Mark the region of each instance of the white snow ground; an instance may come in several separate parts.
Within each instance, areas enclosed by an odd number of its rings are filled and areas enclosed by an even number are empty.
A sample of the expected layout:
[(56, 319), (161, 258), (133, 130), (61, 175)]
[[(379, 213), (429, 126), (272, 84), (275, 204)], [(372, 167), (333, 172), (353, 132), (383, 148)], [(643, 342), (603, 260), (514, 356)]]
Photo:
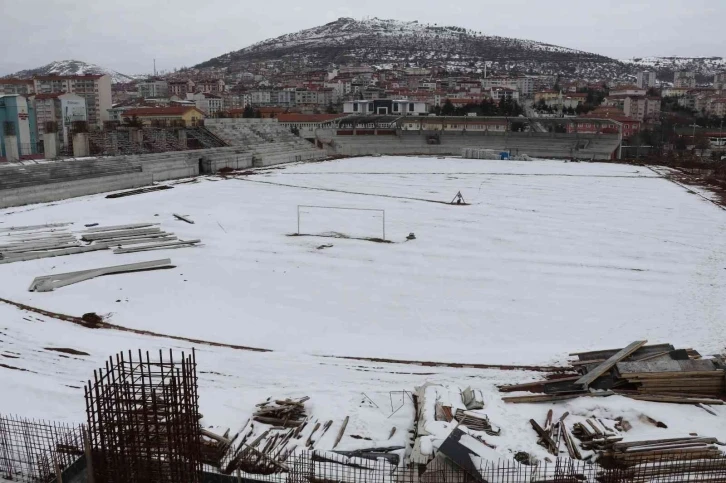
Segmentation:
[[(110, 200), (101, 195), (0, 211), (0, 227), (70, 221), (80, 231), (85, 223), (117, 224), (154, 221), (183, 238), (203, 238), (202, 247), (121, 255), (109, 251), (0, 265), (0, 297), (73, 316), (92, 311), (110, 315), (114, 324), (164, 333), (276, 350), (258, 353), (198, 345), (201, 409), (207, 424), (238, 429), (265, 397), (312, 396), (309, 408), (318, 417), (339, 421), (351, 414), (350, 434), (367, 434), (374, 442), (345, 438), (338, 449), (375, 445), (386, 440), (392, 425), (400, 427), (390, 444), (402, 443), (414, 412), (409, 402), (391, 418), (389, 391), (409, 390), (426, 381), (485, 390), (488, 416), (505, 432), (495, 441), (502, 456), (517, 448), (545, 456), (527, 422), (531, 416), (542, 422), (550, 405), (504, 405), (493, 386), (540, 378), (532, 372), (442, 368), (343, 360), (319, 355), (359, 356), (501, 364), (562, 363), (570, 351), (618, 347), (640, 338), (695, 348), (706, 354), (722, 350), (726, 326), (726, 216), (716, 206), (644, 168), (610, 164), (493, 161), (394, 157), (353, 159), (280, 167), (241, 179), (206, 179), (169, 190)], [(0, 366), (0, 412), (52, 419), (84, 421), (83, 384), (107, 357), (121, 350), (186, 348), (192, 344), (119, 332), (86, 329), (0, 304), (0, 363), (27, 371)], [(627, 439), (662, 435), (665, 431), (637, 421), (640, 413), (668, 423), (668, 437), (697, 433), (717, 436), (726, 434), (726, 412), (719, 406), (717, 418), (698, 408), (640, 402), (612, 396), (556, 404), (556, 413), (631, 417), (636, 426)], [(387, 244), (361, 240), (286, 236), (296, 231), (298, 204), (385, 209)], [(35, 276), (168, 257), (178, 266), (173, 270), (107, 276), (45, 293), (26, 292)], [(69, 356), (49, 351), (45, 347), (67, 347), (87, 352), (90, 356)], [(303, 232), (328, 231), (330, 219), (303, 225)], [(460, 189), (470, 206), (453, 206), (424, 200), (448, 203)], [(377, 238), (379, 223), (355, 228)], [(195, 225), (174, 220), (172, 212), (190, 216)], [(403, 241), (413, 231), (417, 240)]]

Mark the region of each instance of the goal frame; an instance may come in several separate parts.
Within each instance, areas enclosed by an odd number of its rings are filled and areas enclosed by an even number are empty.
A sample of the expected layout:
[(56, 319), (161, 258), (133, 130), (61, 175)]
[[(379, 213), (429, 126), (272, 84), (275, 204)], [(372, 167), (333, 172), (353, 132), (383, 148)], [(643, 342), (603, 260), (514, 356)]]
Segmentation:
[(301, 208), (329, 209), (336, 210), (348, 210), (359, 211), (378, 212), (382, 214), (382, 240), (386, 240), (385, 213), (384, 209), (361, 208), (347, 207), (331, 206), (309, 205), (297, 205), (297, 235), (301, 235), (301, 231), (300, 229), (301, 223), (301, 219), (300, 212)]

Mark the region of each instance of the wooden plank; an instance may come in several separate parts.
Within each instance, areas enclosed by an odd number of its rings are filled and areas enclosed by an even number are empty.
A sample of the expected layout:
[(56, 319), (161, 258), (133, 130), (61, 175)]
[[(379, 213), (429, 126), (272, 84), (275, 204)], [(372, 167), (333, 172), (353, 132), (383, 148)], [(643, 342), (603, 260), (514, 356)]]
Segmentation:
[(346, 417), (337, 436), (334, 445), (332, 446), (333, 450), (341, 440), (345, 430), (349, 421), (349, 416), (346, 416)]
[[(595, 359), (607, 359), (621, 350), (621, 348), (617, 349), (612, 349), (569, 353), (569, 356), (578, 356), (580, 360)], [(675, 349), (671, 344), (655, 344), (641, 347), (639, 350), (634, 353), (637, 356), (656, 353), (656, 352), (671, 351)]]
[(180, 220), (190, 224), (193, 224), (196, 223), (187, 217), (177, 214), (173, 214), (174, 217)]
[(556, 455), (557, 450), (557, 446), (546, 431), (533, 419), (530, 419), (530, 423), (533, 428), (538, 434), (542, 440), (548, 448), (551, 454)]
[(159, 223), (139, 223), (135, 224), (122, 225), (108, 226), (103, 226), (91, 228), (83, 231), (82, 233), (95, 233), (109, 231), (114, 231), (134, 229), (143, 228), (159, 225)]
[(609, 358), (604, 362), (588, 373), (580, 378), (575, 383), (583, 386), (584, 389), (587, 389), (591, 383), (611, 369), (616, 364), (621, 361), (646, 344), (647, 340), (633, 342)]
[(626, 397), (633, 399), (645, 401), (670, 403), (681, 404), (698, 404), (719, 405), (723, 405), (725, 401), (718, 399), (699, 398), (689, 397), (666, 396), (653, 394), (654, 395), (635, 395), (627, 394)]
[(578, 398), (579, 397), (605, 397), (615, 394), (611, 391), (604, 391), (595, 393), (584, 392), (568, 394), (546, 395), (517, 396), (503, 397), (502, 400), (507, 403), (529, 403), (552, 402), (561, 401)]
[(193, 246), (201, 242), (200, 238), (193, 240), (181, 240), (174, 242), (162, 243), (132, 247), (130, 248), (120, 248), (113, 250), (113, 254), (118, 254), (133, 253), (145, 251), (180, 248), (184, 247)]
[(104, 244), (96, 244), (98, 245), (93, 245), (78, 247), (74, 247), (57, 250), (39, 252), (27, 253), (0, 258), (0, 264), (10, 263), (61, 256), (77, 254), (100, 250), (108, 249), (108, 246)]
[(707, 359), (695, 360), (671, 360), (660, 359), (658, 360), (652, 360), (629, 362), (617, 362), (616, 367), (620, 375), (627, 378), (629, 375), (642, 374), (663, 373), (663, 374), (691, 372), (705, 372), (717, 370), (712, 361)]
[(649, 445), (661, 445), (665, 443), (692, 443), (696, 442), (706, 444), (713, 444), (717, 442), (717, 439), (712, 437), (682, 437), (678, 438), (671, 438), (651, 440), (646, 440), (623, 442), (616, 443), (613, 445), (614, 449), (619, 451), (628, 448)]

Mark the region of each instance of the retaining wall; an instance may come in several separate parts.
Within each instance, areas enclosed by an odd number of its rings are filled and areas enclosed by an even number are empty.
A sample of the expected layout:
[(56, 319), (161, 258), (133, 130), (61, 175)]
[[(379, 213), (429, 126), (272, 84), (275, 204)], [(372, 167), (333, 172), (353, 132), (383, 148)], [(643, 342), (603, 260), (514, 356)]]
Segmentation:
[(142, 172), (136, 173), (90, 178), (13, 189), (0, 190), (0, 208), (4, 208), (29, 204), (58, 201), (64, 199), (100, 193), (142, 187), (152, 184), (151, 174)]

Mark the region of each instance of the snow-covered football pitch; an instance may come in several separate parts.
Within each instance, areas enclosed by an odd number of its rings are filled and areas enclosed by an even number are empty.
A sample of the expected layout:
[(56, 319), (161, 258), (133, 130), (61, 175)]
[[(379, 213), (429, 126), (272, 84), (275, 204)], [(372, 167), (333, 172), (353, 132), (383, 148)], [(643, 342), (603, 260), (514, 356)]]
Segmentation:
[[(368, 415), (359, 420), (376, 427), (376, 408), (360, 408), (360, 393), (368, 394), (381, 407), (389, 403), (389, 391), (407, 389), (426, 380), (493, 388), (495, 383), (520, 382), (538, 377), (534, 373), (426, 367), (343, 359), (335, 356), (466, 363), (527, 365), (564, 363), (568, 352), (623, 347), (637, 338), (695, 348), (707, 355), (722, 350), (726, 339), (726, 213), (702, 197), (662, 177), (661, 170), (628, 165), (550, 161), (519, 162), (381, 156), (292, 165), (221, 177), (207, 177), (163, 191), (114, 199), (102, 195), (0, 210), (0, 228), (67, 222), (78, 232), (87, 224), (118, 225), (152, 221), (183, 239), (202, 239), (199, 247), (117, 255), (109, 250), (0, 265), (0, 298), (72, 316), (94, 311), (115, 325), (182, 337), (271, 350), (265, 353), (197, 345), (202, 411), (211, 422), (232, 426), (244, 422), (254, 404), (271, 395), (311, 395), (329, 417), (348, 414), (351, 404)], [(0, 367), (5, 389), (0, 397), (0, 411), (40, 417), (83, 420), (82, 384), (109, 354), (128, 349), (188, 348), (196, 344), (121, 332), (87, 329), (0, 304), (0, 362), (19, 370)], [(106, 276), (43, 293), (27, 291), (36, 276), (170, 257), (176, 269)], [(49, 351), (45, 347), (72, 348), (90, 354), (76, 357)], [(389, 433), (386, 411), (381, 411), (380, 437)], [(449, 204), (460, 191), (466, 204)], [(176, 220), (172, 213), (186, 215), (194, 224)], [(411, 412), (396, 413), (403, 426)]]

